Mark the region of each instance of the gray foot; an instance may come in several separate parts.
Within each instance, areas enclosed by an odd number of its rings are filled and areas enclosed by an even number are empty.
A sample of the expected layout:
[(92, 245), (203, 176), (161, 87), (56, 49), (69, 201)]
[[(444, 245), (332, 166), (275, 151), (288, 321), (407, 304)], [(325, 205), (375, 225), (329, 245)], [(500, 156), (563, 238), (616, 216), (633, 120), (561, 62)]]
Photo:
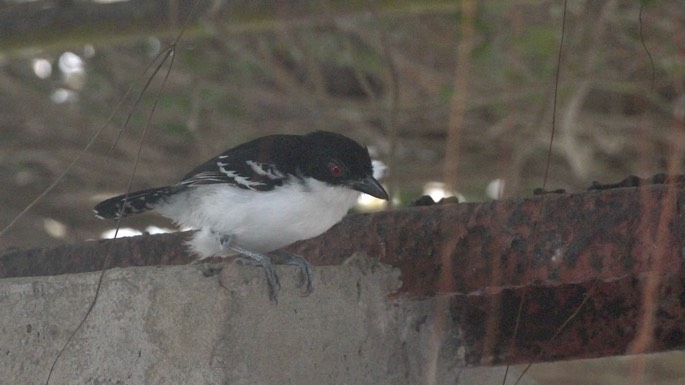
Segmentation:
[(239, 258), (239, 261), (248, 265), (261, 266), (265, 273), (269, 289), (269, 296), (272, 301), (277, 304), (277, 294), (280, 289), (279, 279), (274, 270), (270, 258), (267, 256), (232, 244), (232, 235), (219, 235), (219, 241), (223, 249), (228, 251), (229, 250), (243, 255), (248, 258)]
[(303, 285), (304, 289), (301, 296), (308, 296), (313, 292), (314, 288), (314, 283), (313, 285), (314, 277), (313, 268), (310, 262), (303, 257), (299, 255), (279, 250), (272, 253), (278, 257), (278, 262), (273, 262), (278, 264), (293, 265), (299, 267), (303, 277)]

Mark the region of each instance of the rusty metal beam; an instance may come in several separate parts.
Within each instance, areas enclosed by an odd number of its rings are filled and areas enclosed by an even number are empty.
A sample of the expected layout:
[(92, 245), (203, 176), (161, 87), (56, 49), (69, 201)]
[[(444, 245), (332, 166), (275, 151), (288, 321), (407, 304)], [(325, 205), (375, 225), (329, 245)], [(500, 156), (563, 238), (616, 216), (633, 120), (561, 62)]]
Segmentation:
[[(656, 278), (653, 340), (646, 351), (659, 351), (685, 348), (685, 270), (683, 262), (683, 206), (685, 193), (672, 184), (606, 190), (580, 194), (549, 195), (527, 199), (403, 209), (373, 214), (350, 215), (323, 236), (291, 246), (290, 250), (304, 255), (315, 265), (337, 265), (355, 252), (363, 252), (401, 270), (403, 285), (396, 297), (438, 297), (446, 299), (447, 318), (453, 330), (459, 330), (466, 346), (467, 362), (473, 365), (517, 363), (625, 354), (638, 333), (645, 302), (644, 288), (648, 280)], [(184, 264), (192, 260), (182, 247), (186, 233), (91, 242), (49, 249), (7, 252), (0, 257), (0, 277), (51, 275), (99, 270), (103, 265), (104, 257), (109, 251), (109, 267)], [(518, 331), (514, 342), (515, 318), (524, 297)], [(559, 328), (572, 316), (571, 320), (560, 333)]]

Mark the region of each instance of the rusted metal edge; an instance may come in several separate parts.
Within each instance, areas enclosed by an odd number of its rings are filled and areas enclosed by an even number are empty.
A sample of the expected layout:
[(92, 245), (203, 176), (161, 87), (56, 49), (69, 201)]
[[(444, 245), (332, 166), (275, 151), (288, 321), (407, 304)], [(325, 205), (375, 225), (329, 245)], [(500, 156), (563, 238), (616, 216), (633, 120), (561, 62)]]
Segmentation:
[[(496, 364), (565, 359), (625, 353), (639, 328), (639, 319), (643, 306), (643, 282), (649, 274), (657, 274), (659, 281), (654, 339), (649, 351), (685, 348), (685, 275), (683, 260), (683, 206), (685, 195), (676, 185), (653, 185), (639, 188), (624, 188), (578, 194), (550, 195), (525, 199), (404, 209), (371, 214), (350, 215), (328, 232), (317, 238), (293, 245), (289, 249), (305, 256), (315, 265), (333, 265), (341, 263), (355, 252), (363, 252), (401, 270), (403, 285), (397, 296), (427, 297), (448, 295), (451, 326), (462, 336), (469, 364)], [(193, 260), (182, 245), (188, 234), (178, 233), (91, 242), (54, 248), (7, 252), (0, 256), (0, 277), (55, 275), (100, 270), (107, 254), (109, 267), (186, 264)], [(519, 300), (526, 295), (517, 339), (512, 342)], [(577, 315), (559, 335), (553, 338), (562, 324), (573, 314)]]
[[(641, 325), (641, 315), (643, 307), (643, 288), (646, 277), (627, 277), (612, 281), (591, 281), (553, 286), (531, 286), (507, 289), (495, 294), (473, 295), (457, 295), (449, 299), (449, 319), (453, 330), (458, 330), (466, 352), (465, 357), (467, 365), (493, 365), (516, 364), (621, 355), (628, 353)], [(655, 352), (682, 349), (685, 344), (685, 280), (682, 275), (662, 277), (654, 322), (653, 339), (646, 352)], [(518, 328), (515, 333), (519, 305), (525, 296)]]

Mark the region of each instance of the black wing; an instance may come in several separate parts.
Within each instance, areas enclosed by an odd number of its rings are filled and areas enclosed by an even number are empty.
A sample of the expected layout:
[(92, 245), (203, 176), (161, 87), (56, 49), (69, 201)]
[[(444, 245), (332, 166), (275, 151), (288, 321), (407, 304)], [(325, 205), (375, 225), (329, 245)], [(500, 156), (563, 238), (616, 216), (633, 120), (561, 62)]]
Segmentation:
[(177, 185), (188, 187), (203, 185), (224, 183), (245, 189), (259, 191), (268, 191), (282, 185), (289, 176), (298, 174), (293, 167), (296, 160), (291, 156), (297, 153), (301, 144), (300, 136), (290, 135), (273, 135), (257, 139), (232, 148), (199, 166), (186, 175)]

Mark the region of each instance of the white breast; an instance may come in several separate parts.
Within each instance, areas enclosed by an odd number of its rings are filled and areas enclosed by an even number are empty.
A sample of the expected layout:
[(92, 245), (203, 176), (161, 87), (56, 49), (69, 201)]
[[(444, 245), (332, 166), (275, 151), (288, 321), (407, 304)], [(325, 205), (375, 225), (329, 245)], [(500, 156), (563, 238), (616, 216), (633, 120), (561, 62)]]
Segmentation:
[(333, 186), (311, 179), (306, 184), (296, 182), (277, 187), (274, 191), (261, 192), (242, 189), (223, 184), (214, 184), (194, 187), (173, 197), (155, 209), (182, 226), (199, 230), (190, 243), (191, 249), (202, 257), (227, 254), (220, 248), (217, 235), (233, 235), (234, 242), (241, 247), (264, 253), (286, 246), (297, 241), (314, 237), (324, 232), (340, 220), (355, 203), (360, 193), (345, 187)]

